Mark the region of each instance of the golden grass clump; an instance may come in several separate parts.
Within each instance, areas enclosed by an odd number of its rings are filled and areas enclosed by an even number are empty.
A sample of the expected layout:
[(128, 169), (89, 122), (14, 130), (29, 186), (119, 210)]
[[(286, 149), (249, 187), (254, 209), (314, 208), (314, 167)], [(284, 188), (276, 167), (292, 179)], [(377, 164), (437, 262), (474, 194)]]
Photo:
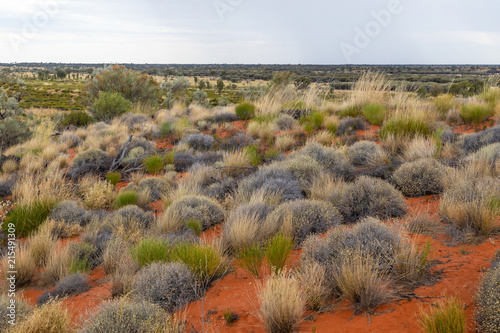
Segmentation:
[(113, 186), (108, 182), (90, 178), (85, 178), (80, 183), (80, 191), (83, 197), (84, 206), (89, 209), (97, 210), (102, 209), (109, 209), (113, 204), (115, 198), (115, 194), (113, 190)]
[(305, 306), (305, 302), (300, 290), (299, 282), (286, 271), (281, 274), (272, 276), (258, 289), (259, 309), (259, 317), (264, 324), (268, 332), (273, 333), (277, 333), (294, 332), (297, 328), (302, 318)]
[(296, 140), (294, 136), (290, 134), (284, 134), (276, 137), (275, 142), (275, 147), (279, 150), (283, 152), (290, 150), (296, 143)]
[(274, 139), (274, 135), (276, 131), (275, 125), (272, 123), (263, 123), (253, 121), (249, 123), (247, 130), (248, 134), (252, 136), (253, 137), (259, 138), (265, 141), (268, 141)]
[(461, 301), (459, 297), (451, 297), (438, 301), (435, 307), (426, 310), (422, 307), (420, 308), (420, 312), (417, 316), (419, 324), (423, 332), (428, 333), (464, 333), (467, 331), (465, 310), (463, 302)]
[(38, 268), (39, 267), (43, 267), (47, 262), (49, 257), (53, 250), (57, 245), (57, 241), (47, 228), (42, 228), (36, 234), (29, 237), (28, 241), (30, 253)]
[(75, 326), (72, 322), (71, 317), (67, 309), (64, 308), (62, 302), (56, 302), (52, 301), (34, 310), (33, 314), (24, 321), (18, 324), (12, 331), (12, 333), (71, 333), (76, 332)]
[(30, 284), (35, 274), (36, 266), (34, 259), (33, 259), (29, 249), (25, 249), (20, 247), (21, 246), (16, 246), (15, 253), (15, 267), (13, 270), (10, 266), (11, 262), (7, 256), (2, 257), (0, 263), (3, 281), (6, 282), (9, 276), (8, 271), (17, 271), (15, 283), (16, 287), (21, 287)]
[(222, 169), (223, 173), (229, 176), (235, 177), (239, 175), (243, 174), (248, 171), (249, 166), (250, 168), (250, 160), (248, 157), (248, 155), (241, 151), (236, 151), (232, 152), (226, 152), (223, 154)]
[(48, 284), (53, 285), (63, 278), (71, 274), (71, 267), (74, 261), (74, 257), (72, 252), (69, 246), (58, 246), (53, 248), (50, 254), (47, 259), (41, 275), (43, 281)]

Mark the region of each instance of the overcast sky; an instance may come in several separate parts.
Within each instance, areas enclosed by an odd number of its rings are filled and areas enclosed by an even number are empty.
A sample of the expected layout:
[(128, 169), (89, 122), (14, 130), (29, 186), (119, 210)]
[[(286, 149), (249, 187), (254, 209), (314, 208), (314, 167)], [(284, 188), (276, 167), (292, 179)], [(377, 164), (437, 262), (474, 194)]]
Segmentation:
[(320, 0), (97, 0), (0, 0), (0, 62), (167, 63), (347, 64), (500, 64), (500, 0), (351, 0), (340, 1)]

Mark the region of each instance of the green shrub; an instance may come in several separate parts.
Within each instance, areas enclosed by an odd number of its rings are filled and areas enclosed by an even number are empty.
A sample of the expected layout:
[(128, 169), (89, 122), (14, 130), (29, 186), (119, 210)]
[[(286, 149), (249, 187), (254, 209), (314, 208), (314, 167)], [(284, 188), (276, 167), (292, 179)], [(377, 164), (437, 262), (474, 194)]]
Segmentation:
[(104, 92), (100, 92), (98, 97), (95, 101), (90, 109), (95, 119), (101, 121), (109, 121), (118, 116), (122, 115), (131, 110), (133, 104), (125, 98), (119, 93)]
[(346, 107), (338, 113), (338, 116), (341, 118), (350, 117), (355, 118), (363, 115), (362, 109), (363, 111), (363, 107), (362, 105), (354, 104), (356, 105), (351, 105)]
[(121, 174), (118, 172), (111, 172), (106, 175), (106, 177), (107, 181), (114, 186), (116, 186), (121, 179)]
[(144, 167), (148, 173), (153, 174), (158, 174), (164, 167), (164, 160), (162, 156), (158, 155), (152, 155), (154, 156), (149, 156), (145, 158), (143, 162), (144, 166)]
[(190, 219), (184, 223), (187, 229), (191, 230), (198, 236), (200, 236), (202, 232), (203, 228), (202, 223), (199, 221), (195, 219)]
[(0, 142), (0, 149), (4, 149), (14, 145), (19, 144), (28, 140), (31, 136), (31, 132), (25, 121), (9, 117), (7, 119), (0, 121), (0, 131), (1, 135)]
[(264, 251), (260, 245), (254, 244), (249, 246), (242, 248), (238, 251), (237, 256), (243, 269), (247, 270), (249, 272), (257, 278), (259, 278), (263, 260), (265, 255)]
[(166, 121), (164, 122), (162, 122), (159, 127), (159, 130), (161, 134), (161, 137), (166, 138), (164, 137), (168, 137), (172, 131), (172, 126), (170, 122)]
[(251, 103), (241, 103), (236, 107), (235, 112), (238, 117), (242, 120), (247, 120), (253, 118), (255, 114), (255, 107), (256, 106)]
[(267, 262), (271, 271), (277, 275), (281, 273), (285, 267), (294, 246), (292, 239), (281, 234), (277, 234), (267, 243), (265, 251)]
[(250, 161), (251, 165), (256, 166), (262, 163), (263, 158), (262, 157), (260, 153), (259, 148), (257, 145), (252, 145), (245, 147), (243, 150), (245, 154), (246, 154)]
[(385, 108), (382, 105), (378, 104), (369, 104), (365, 106), (364, 106), (362, 110), (362, 113), (369, 123), (373, 125), (381, 125), (384, 120), (386, 112)]
[(470, 123), (479, 124), (488, 119), (493, 113), (493, 108), (489, 105), (485, 103), (475, 102), (476, 103), (463, 104), (461, 111), (461, 117), (466, 123)]
[(417, 317), (422, 331), (429, 333), (464, 333), (467, 331), (465, 310), (462, 302), (458, 297), (453, 297), (444, 300), (438, 301), (438, 304), (427, 312), (422, 309)]
[(445, 95), (441, 95), (434, 98), (433, 102), (436, 109), (441, 117), (444, 118), (450, 109), (452, 109), (454, 105), (453, 99), (453, 95), (447, 94)]
[(70, 126), (83, 127), (87, 126), (93, 122), (93, 118), (88, 114), (84, 111), (72, 111), (64, 114), (62, 118), (59, 122), (58, 127), (62, 129), (67, 127)]
[(138, 199), (138, 194), (134, 191), (124, 191), (120, 193), (119, 193), (115, 200), (115, 208), (117, 209), (130, 205), (134, 205), (137, 203)]
[(208, 286), (211, 282), (224, 274), (228, 267), (223, 257), (212, 247), (204, 245), (184, 242), (177, 245), (172, 249), (172, 261), (181, 261), (190, 269), (201, 286)]
[(146, 266), (154, 262), (170, 262), (170, 250), (169, 245), (166, 241), (157, 239), (144, 239), (138, 243), (131, 249), (131, 253), (132, 257), (137, 264), (142, 267)]
[(15, 226), (17, 237), (26, 237), (36, 231), (39, 227), (48, 217), (52, 208), (54, 207), (55, 203), (47, 201), (38, 200), (30, 204), (22, 204), (15, 206), (3, 223), (2, 227), (5, 234), (6, 234), (10, 224), (14, 224)]
[(100, 92), (115, 93), (121, 94), (124, 98), (134, 103), (140, 103), (144, 105), (148, 105), (155, 106), (160, 100), (161, 90), (159, 84), (151, 76), (127, 69), (124, 66), (114, 65), (103, 67), (105, 68), (95, 70), (94, 74), (85, 88), (85, 94), (84, 99), (87, 105), (91, 106), (98, 97)]
[(397, 137), (402, 137), (411, 139), (418, 136), (422, 136), (426, 137), (432, 135), (432, 130), (427, 122), (421, 119), (407, 118), (403, 118), (395, 117), (387, 120), (381, 129), (379, 135), (381, 139), (385, 139), (391, 134)]

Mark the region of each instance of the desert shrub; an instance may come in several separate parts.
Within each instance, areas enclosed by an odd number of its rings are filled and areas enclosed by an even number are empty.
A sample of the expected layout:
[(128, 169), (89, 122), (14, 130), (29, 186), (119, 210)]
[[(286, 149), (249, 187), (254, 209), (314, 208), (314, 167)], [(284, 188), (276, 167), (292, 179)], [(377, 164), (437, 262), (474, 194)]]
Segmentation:
[(481, 148), (487, 145), (495, 143), (500, 142), (500, 126), (495, 127), (489, 128), (481, 132), (472, 134), (465, 134), (459, 137), (457, 143), (458, 147), (462, 149), (466, 155), (477, 151)]
[(163, 121), (159, 126), (159, 131), (161, 135), (162, 138), (166, 138), (167, 137), (171, 134), (172, 130), (172, 124), (168, 121)]
[(145, 170), (149, 173), (152, 174), (158, 174), (164, 167), (164, 161), (162, 156), (158, 155), (153, 155), (145, 158), (143, 162)]
[(343, 184), (332, 191), (329, 198), (332, 203), (338, 210), (343, 217), (345, 222), (356, 222), (363, 217), (372, 216), (380, 218), (399, 217), (406, 213), (406, 205), (403, 195), (390, 184), (380, 179), (372, 178), (365, 176), (361, 176), (353, 184)]
[(7, 233), (10, 224), (14, 224), (16, 231), (16, 237), (25, 237), (36, 231), (40, 226), (48, 217), (52, 208), (54, 207), (54, 203), (49, 201), (38, 200), (31, 203), (23, 203), (15, 206), (4, 221), (2, 225), (4, 233)]
[(265, 228), (268, 226), (265, 222), (268, 215), (272, 210), (272, 208), (262, 203), (258, 202), (256, 203), (250, 203), (241, 205), (231, 212), (228, 217), (227, 221), (224, 226), (223, 235), (224, 242), (229, 249), (237, 252), (242, 249), (248, 248), (255, 244), (259, 244), (271, 236), (274, 231), (274, 228)]
[(253, 244), (243, 247), (239, 248), (236, 255), (239, 260), (239, 265), (244, 269), (253, 275), (257, 278), (260, 278), (260, 273), (262, 265), (265, 255), (264, 250), (261, 245)]
[(151, 332), (158, 333), (162, 332), (167, 333), (179, 333), (183, 332), (183, 325), (178, 321), (172, 318), (168, 318), (168, 315), (164, 312), (160, 306), (145, 301), (137, 302), (122, 300), (107, 302), (100, 306), (94, 315), (90, 316), (88, 320), (85, 322), (81, 331), (83, 333), (99, 333), (122, 332), (146, 333)]
[(72, 272), (90, 272), (94, 268), (101, 264), (102, 260), (101, 255), (104, 249), (104, 246), (99, 247), (98, 244), (94, 244), (84, 241), (78, 243), (73, 243), (69, 245), (69, 249), (74, 259), (71, 269)]
[(151, 197), (151, 201), (156, 201), (162, 198), (173, 186), (173, 185), (163, 179), (159, 178), (146, 178), (139, 181), (138, 185), (141, 190), (149, 192)]
[(242, 120), (247, 120), (253, 118), (255, 114), (255, 105), (254, 105), (250, 103), (241, 103), (236, 107), (235, 112), (238, 117)]
[(210, 150), (213, 146), (215, 142), (214, 138), (212, 136), (203, 134), (190, 134), (183, 139), (182, 142), (191, 148), (197, 150), (203, 151)]
[(316, 143), (308, 143), (300, 152), (303, 154), (310, 156), (315, 160), (322, 166), (324, 170), (333, 175), (337, 176), (342, 179), (349, 180), (353, 177), (353, 172), (352, 167), (347, 158), (341, 153), (332, 148), (325, 147)]
[(275, 145), (280, 151), (285, 151), (289, 150), (294, 146), (297, 144), (295, 137), (291, 135), (287, 134), (283, 135), (276, 136)]
[(264, 283), (259, 291), (258, 296), (260, 308), (259, 309), (259, 317), (263, 322), (268, 332), (277, 333), (294, 332), (298, 326), (304, 311), (305, 305), (297, 279), (286, 274), (276, 276), (272, 276)]
[(175, 171), (180, 172), (184, 172), (188, 170), (193, 164), (195, 164), (196, 160), (195, 156), (189, 153), (178, 153), (176, 154), (175, 154), (173, 163), (175, 168)]
[(203, 224), (203, 231), (215, 225), (223, 222), (225, 218), (225, 213), (222, 207), (218, 203), (213, 200), (203, 196), (186, 196), (177, 200), (176, 200), (168, 207), (163, 216), (164, 218), (173, 220), (170, 222), (179, 226), (180, 228), (184, 222), (191, 220), (196, 220)]
[(287, 131), (291, 130), (297, 125), (297, 121), (291, 116), (290, 115), (282, 114), (275, 121), (276, 127), (281, 131)]
[(50, 254), (57, 244), (54, 236), (44, 228), (34, 235), (30, 236), (28, 240), (29, 248), (29, 252), (35, 263), (38, 267), (43, 267), (47, 261)]
[(287, 263), (294, 246), (293, 240), (289, 237), (282, 234), (277, 234), (267, 242), (265, 249), (265, 253), (268, 265), (271, 271), (272, 272), (277, 275), (281, 273), (284, 269)]
[(256, 142), (250, 137), (250, 136), (243, 132), (239, 132), (234, 135), (234, 136), (227, 138), (222, 141), (220, 145), (220, 149), (225, 150), (238, 150), (242, 149), (247, 146), (252, 145)]
[(15, 301), (15, 305), (12, 305), (10, 296), (9, 298), (7, 294), (2, 294), (0, 297), (0, 316), (3, 320), (0, 320), (0, 331), (4, 332), (8, 332), (8, 329), (12, 327), (8, 321), (14, 319), (15, 319), (16, 325), (26, 320), (30, 316), (34, 309), (26, 302), (22, 299), (16, 298)]
[(70, 132), (64, 132), (58, 139), (58, 143), (66, 144), (69, 148), (74, 148), (80, 145), (83, 141), (81, 138), (74, 134)]
[[(12, 269), (12, 261), (9, 261), (8, 253), (5, 254), (1, 259), (0, 263), (1, 273), (3, 280), (10, 284), (11, 281), (7, 280), (11, 275), (7, 272), (11, 271), (15, 271), (17, 272), (15, 281), (15, 285), (17, 288), (25, 286), (30, 284), (35, 276), (36, 264), (31, 254), (29, 249), (23, 249), (17, 245), (14, 250), (15, 252), (15, 264), (14, 262), (15, 269)], [(10, 243), (9, 246), (13, 246)], [(9, 251), (13, 251), (10, 248)]]
[(177, 263), (154, 263), (142, 269), (136, 277), (134, 288), (133, 297), (138, 300), (146, 301), (157, 305), (169, 313), (176, 311), (195, 299), (197, 295), (196, 288), (196, 282), (193, 275), (185, 264)]
[(248, 201), (249, 198), (256, 195), (273, 195), (278, 196), (280, 202), (304, 198), (299, 184), (293, 177), (291, 173), (276, 166), (273, 167), (265, 167), (261, 168), (254, 174), (242, 180), (239, 184), (237, 192), (237, 196), (243, 200)]
[(1, 178), (0, 181), (0, 198), (2, 197), (6, 197), (10, 196), (15, 185), (16, 181), (14, 177), (8, 177), (4, 178)]
[(122, 178), (120, 173), (118, 172), (111, 172), (106, 175), (106, 179), (111, 185), (116, 186), (116, 184), (118, 184)]
[(83, 198), (85, 208), (97, 210), (100, 209), (109, 209), (114, 201), (115, 195), (113, 191), (113, 187), (110, 183), (103, 181), (92, 179), (85, 179), (80, 182), (80, 192)]
[(54, 290), (43, 293), (38, 299), (37, 304), (39, 306), (44, 304), (50, 301), (60, 299), (72, 295), (78, 294), (89, 290), (88, 280), (86, 276), (80, 273), (76, 273), (65, 277), (57, 283)]
[(322, 172), (322, 166), (314, 158), (310, 156), (305, 154), (295, 153), (290, 156), (283, 161), (278, 163), (278, 166), (290, 172), (294, 178), (298, 181), (304, 191), (310, 187), (313, 177), (318, 174)]
[(393, 181), (405, 196), (414, 197), (432, 194), (440, 194), (444, 189), (444, 184), (445, 170), (443, 165), (433, 159), (422, 159), (416, 161), (403, 164), (393, 173)]
[(69, 112), (64, 114), (63, 116), (58, 123), (58, 127), (62, 129), (66, 128), (70, 126), (82, 127), (86, 127), (87, 126), (93, 122), (93, 118), (88, 114), (84, 111), (71, 111)]
[(364, 166), (374, 162), (379, 158), (385, 156), (383, 150), (375, 142), (367, 141), (359, 141), (347, 148), (346, 154), (352, 164), (355, 165)]
[(119, 193), (115, 200), (115, 206), (117, 209), (130, 205), (136, 205), (138, 200), (138, 195), (136, 192), (132, 191), (124, 191)]
[(274, 135), (276, 131), (275, 125), (273, 123), (269, 122), (260, 122), (253, 120), (249, 123), (249, 124), (247, 128), (247, 133), (253, 137), (258, 138), (259, 138), (264, 141), (268, 142), (272, 142), (274, 138)]
[(459, 239), (467, 240), (470, 235), (474, 237), (482, 237), (489, 236), (495, 228), (495, 222), (500, 209), (494, 204), (495, 200), (500, 197), (500, 182), (497, 178), (487, 177), (480, 178), (474, 177), (470, 177), (464, 178), (460, 177), (454, 181), (452, 185), (444, 191), (440, 203), (439, 213), (442, 219), (460, 232)]
[(113, 92), (104, 92), (100, 91), (98, 97), (91, 106), (90, 111), (95, 119), (99, 121), (109, 121), (116, 117), (124, 114), (129, 111), (133, 106), (131, 102), (129, 101), (119, 93)]
[(231, 112), (220, 112), (216, 114), (215, 114), (213, 118), (213, 121), (216, 123), (227, 123), (232, 122), (238, 120), (238, 116), (235, 114)]
[(498, 255), (496, 259), (492, 264), (489, 270), (483, 276), (477, 292), (476, 299), (477, 306), (475, 320), (481, 332), (490, 333), (498, 332), (498, 328), (500, 327), (500, 318), (498, 315), (500, 311), (500, 268), (498, 264)]
[(361, 117), (351, 118), (353, 117), (345, 117), (347, 118), (342, 119), (339, 124), (336, 133), (338, 135), (348, 135), (352, 133), (353, 131), (366, 129), (366, 121)]
[(327, 280), (330, 278), (327, 274), (325, 267), (315, 262), (302, 262), (297, 272), (297, 279), (299, 282), (307, 307), (314, 311), (320, 311), (322, 308), (328, 301), (333, 293), (331, 289), (331, 283)]
[(189, 242), (181, 242), (173, 247), (172, 250), (171, 257), (172, 261), (181, 261), (190, 269), (200, 286), (207, 287), (214, 280), (225, 274), (228, 268), (226, 261), (216, 249), (212, 246)]
[(486, 103), (482, 102), (471, 102), (462, 106), (461, 111), (461, 116), (464, 121), (468, 123), (480, 124), (491, 116), (493, 115), (493, 110), (491, 106)]
[(296, 200), (294, 201), (286, 202), (277, 207), (273, 212), (268, 215), (266, 222), (269, 226), (273, 226), (277, 232), (280, 228), (285, 234), (290, 235), (299, 245), (309, 234), (322, 233), (326, 232), (330, 228), (341, 224), (342, 219), (339, 213), (331, 204), (323, 202), (311, 200)]
[(441, 95), (434, 98), (433, 101), (435, 108), (440, 116), (442, 117), (440, 118), (444, 118), (450, 109), (451, 110), (454, 106), (453, 95), (449, 94), (444, 94), (446, 95)]
[(71, 320), (71, 316), (65, 308), (64, 308), (62, 303), (49, 302), (40, 307), (36, 308), (31, 316), (17, 325), (12, 331), (12, 333), (71, 333), (75, 332), (75, 327)]
[(362, 110), (362, 113), (369, 123), (373, 125), (381, 125), (384, 120), (386, 112), (385, 108), (382, 105), (378, 104), (369, 104), (365, 106), (364, 106)]
[(348, 254), (340, 263), (338, 270), (334, 271), (334, 278), (343, 297), (353, 303), (355, 313), (366, 311), (371, 314), (374, 308), (390, 300), (391, 298), (391, 293), (389, 288), (390, 282), (387, 277), (380, 274), (376, 261), (371, 257), (365, 257), (358, 253)]
[(263, 157), (258, 146), (255, 144), (253, 144), (248, 146), (244, 147), (243, 152), (249, 160), (252, 166), (257, 166), (261, 164), (263, 160)]
[(61, 221), (70, 224), (77, 224), (81, 226), (85, 226), (91, 219), (92, 215), (76, 202), (67, 200), (59, 203), (53, 208), (49, 218), (57, 222)]
[(138, 242), (135, 246), (131, 248), (131, 253), (132, 257), (137, 264), (142, 267), (150, 264), (154, 262), (169, 262), (171, 256), (170, 254), (171, 250), (167, 241), (159, 239), (154, 239), (145, 239)]
[(31, 137), (31, 132), (28, 126), (24, 121), (10, 117), (0, 121), (0, 133), (2, 133), (2, 138), (0, 141), (0, 149), (4, 149), (26, 141)]
[(147, 123), (152, 120), (151, 119), (151, 118), (144, 114), (136, 113), (132, 113), (130, 112), (123, 115), (119, 118), (119, 122), (125, 125), (130, 129), (134, 128), (134, 126), (135, 126)]
[(352, 117), (353, 118), (358, 117), (362, 115), (362, 110), (363, 106), (360, 104), (351, 104), (353, 105), (349, 105), (342, 109), (338, 114), (339, 117), (342, 118)]
[(103, 231), (108, 231), (125, 238), (129, 240), (133, 240), (141, 235), (153, 223), (154, 219), (152, 213), (147, 213), (138, 207), (133, 205), (128, 205), (114, 212), (105, 218), (101, 227)]
[(398, 138), (407, 138), (411, 139), (420, 136), (425, 137), (430, 136), (432, 132), (431, 128), (426, 120), (412, 117), (403, 117), (395, 116), (388, 119), (382, 127), (380, 131), (379, 135), (381, 139), (387, 139), (390, 135), (394, 136)]
[(85, 101), (90, 106), (98, 97), (100, 92), (119, 93), (125, 98), (133, 103), (140, 103), (146, 105), (156, 105), (159, 101), (161, 90), (158, 84), (151, 76), (127, 69), (123, 66), (114, 65), (105, 67), (96, 71), (85, 88)]
[(80, 153), (74, 158), (72, 166), (74, 168), (82, 166), (88, 164), (92, 164), (101, 167), (106, 168), (110, 163), (110, 159), (108, 155), (104, 151), (96, 149), (97, 150), (90, 150)]
[(422, 308), (420, 309), (420, 313), (417, 317), (422, 331), (429, 333), (465, 333), (467, 330), (465, 309), (461, 300), (456, 297), (453, 297), (438, 301), (436, 306), (426, 311)]

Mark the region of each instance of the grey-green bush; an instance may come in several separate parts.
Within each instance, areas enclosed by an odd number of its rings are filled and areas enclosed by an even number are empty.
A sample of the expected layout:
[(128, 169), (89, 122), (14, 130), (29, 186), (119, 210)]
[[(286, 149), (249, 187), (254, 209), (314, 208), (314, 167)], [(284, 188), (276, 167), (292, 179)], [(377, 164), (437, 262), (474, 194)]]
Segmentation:
[(432, 194), (440, 194), (444, 189), (445, 166), (433, 159), (421, 159), (416, 161), (403, 164), (395, 171), (392, 177), (393, 181), (405, 196), (411, 197), (415, 197)]
[(480, 283), (476, 297), (477, 306), (476, 311), (476, 322), (480, 332), (489, 333), (496, 333), (500, 332), (500, 266), (498, 265), (499, 259), (494, 262), (492, 266), (483, 277)]
[(85, 226), (92, 218), (92, 213), (88, 212), (80, 205), (76, 202), (67, 200), (59, 203), (54, 207), (50, 215), (50, 219), (57, 221), (64, 222), (70, 225), (74, 225), (77, 224), (81, 226)]
[(167, 216), (174, 216), (178, 219), (177, 223), (184, 223), (193, 220), (199, 221), (202, 225), (203, 231), (217, 224), (224, 222), (225, 216), (224, 210), (218, 203), (213, 200), (203, 196), (192, 196), (186, 196), (174, 201), (167, 209), (164, 214)]
[(185, 137), (181, 142), (187, 145), (191, 148), (195, 150), (203, 151), (210, 150), (214, 145), (215, 141), (213, 137), (209, 135), (202, 134), (196, 133), (198, 134), (191, 134)]
[(154, 263), (144, 268), (137, 274), (133, 289), (133, 297), (138, 300), (146, 301), (157, 305), (169, 313), (176, 311), (195, 299), (197, 295), (197, 288), (195, 278), (187, 266), (182, 263), (176, 262), (174, 263)]
[(88, 280), (86, 276), (81, 273), (75, 273), (77, 274), (72, 274), (65, 277), (58, 282), (57, 283), (55, 289), (44, 293), (38, 298), (37, 305), (40, 306), (52, 300), (64, 298), (64, 297), (81, 293), (89, 290)]
[(76, 168), (81, 166), (85, 164), (92, 164), (101, 167), (105, 168), (110, 165), (111, 160), (109, 156), (103, 151), (99, 149), (94, 149), (92, 150), (88, 150), (80, 153), (75, 157), (73, 161), (72, 168)]
[(352, 179), (353, 175), (353, 170), (351, 165), (347, 158), (340, 152), (337, 151), (333, 148), (323, 146), (317, 143), (308, 143), (300, 152), (303, 154), (311, 156), (314, 159), (328, 172), (341, 178), (341, 179), (348, 180)]
[(346, 154), (352, 164), (360, 166), (366, 166), (371, 161), (380, 156), (384, 155), (383, 150), (375, 142), (369, 141), (358, 141), (351, 146), (347, 148)]
[(365, 217), (371, 216), (381, 218), (399, 217), (405, 214), (407, 210), (403, 195), (390, 184), (380, 179), (365, 176), (361, 176), (353, 183), (347, 183), (341, 184), (335, 189), (331, 193), (329, 197), (330, 202), (336, 207), (343, 217), (345, 222), (351, 223), (356, 222)]

